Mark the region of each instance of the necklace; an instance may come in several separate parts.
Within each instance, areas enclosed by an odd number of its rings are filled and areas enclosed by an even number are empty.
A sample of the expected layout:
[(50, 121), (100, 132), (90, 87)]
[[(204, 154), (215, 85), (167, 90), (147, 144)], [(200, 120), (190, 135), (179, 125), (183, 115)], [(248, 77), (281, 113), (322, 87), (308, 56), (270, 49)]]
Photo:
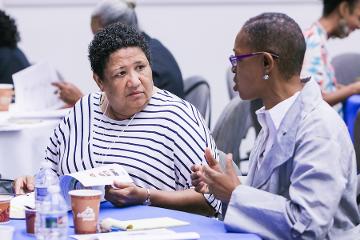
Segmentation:
[[(112, 145), (114, 145), (116, 142), (124, 132), (129, 126), (135, 117), (137, 113), (135, 113), (130, 119), (126, 125), (120, 132), (114, 140), (110, 141), (112, 143), (110, 144), (109, 143), (106, 149), (106, 152), (108, 152), (111, 147), (109, 146)], [(101, 160), (102, 158), (101, 165), (103, 165), (104, 164), (104, 160), (107, 155), (108, 157), (108, 154), (106, 153), (99, 153)], [(109, 103), (109, 101), (107, 101), (106, 104), (105, 109), (103, 112), (102, 117), (105, 117), (108, 109)], [(103, 95), (101, 95), (100, 102), (100, 107), (104, 102), (104, 100), (102, 100)], [(103, 136), (106, 136), (104, 132), (100, 133), (101, 132), (97, 133)], [(105, 123), (101, 117), (100, 121), (103, 123)], [(93, 133), (95, 133), (95, 130), (93, 130)]]

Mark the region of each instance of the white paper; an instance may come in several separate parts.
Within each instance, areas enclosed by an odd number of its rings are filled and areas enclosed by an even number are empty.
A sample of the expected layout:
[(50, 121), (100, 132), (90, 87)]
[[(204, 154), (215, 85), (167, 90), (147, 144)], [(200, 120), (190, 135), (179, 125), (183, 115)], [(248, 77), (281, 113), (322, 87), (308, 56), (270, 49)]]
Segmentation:
[(174, 227), (188, 225), (189, 223), (190, 222), (183, 221), (176, 219), (168, 217), (159, 217), (157, 218), (148, 218), (131, 220), (121, 221), (116, 219), (110, 218), (106, 218), (101, 221), (101, 226), (106, 229), (111, 229), (111, 227), (120, 228), (118, 229), (125, 230), (132, 230), (130, 231), (139, 230), (157, 229), (161, 228)]
[(31, 66), (12, 75), (14, 83), (15, 89), (15, 102), (17, 111), (33, 111), (53, 109), (57, 109), (63, 106), (64, 104), (60, 98), (54, 92), (58, 89), (50, 84), (53, 82), (61, 81), (55, 69), (48, 63), (43, 62)]
[(19, 195), (11, 199), (10, 206), (10, 218), (15, 219), (24, 219), (25, 217), (25, 206), (32, 207), (30, 208), (35, 208), (35, 196), (33, 191), (32, 193), (21, 195)]
[(117, 164), (107, 164), (102, 166), (84, 171), (81, 171), (70, 174), (66, 174), (63, 178), (70, 177), (74, 178), (80, 182), (84, 187), (112, 185), (115, 179), (120, 182), (133, 182), (132, 178), (129, 175), (123, 167)]
[(67, 174), (61, 177), (60, 181), (60, 185), (63, 196), (69, 207), (70, 205), (70, 197), (68, 193), (71, 190), (88, 188), (100, 190), (100, 191), (104, 192), (103, 186), (108, 185), (113, 185), (114, 181), (125, 182), (130, 183), (134, 181), (132, 179), (123, 167), (117, 164), (108, 164), (102, 166), (84, 171), (81, 171), (70, 174)]
[(33, 111), (23, 112), (18, 112), (10, 113), (11, 117), (11, 119), (61, 119), (67, 115), (71, 109), (72, 108), (67, 108), (63, 109), (49, 110)]
[(158, 229), (154, 230), (123, 232), (114, 232), (97, 234), (81, 235), (70, 235), (73, 239), (82, 240), (174, 240), (181, 239), (185, 240), (190, 239), (199, 239), (200, 235), (195, 232), (188, 232), (178, 233), (171, 230), (165, 229)]

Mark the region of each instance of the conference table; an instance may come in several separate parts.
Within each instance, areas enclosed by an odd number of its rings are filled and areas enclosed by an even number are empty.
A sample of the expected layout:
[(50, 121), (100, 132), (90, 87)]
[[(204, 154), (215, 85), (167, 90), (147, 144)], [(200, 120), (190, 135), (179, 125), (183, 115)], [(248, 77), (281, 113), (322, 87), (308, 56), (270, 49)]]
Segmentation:
[(39, 170), (41, 161), (45, 158), (45, 151), (46, 147), (49, 143), (49, 138), (54, 129), (62, 118), (68, 113), (68, 110), (58, 110), (54, 111), (41, 112), (30, 114), (14, 114), (2, 112), (0, 117), (4, 117), (4, 115), (9, 114), (9, 118), (6, 123), (0, 124), (0, 173), (2, 178), (11, 179), (24, 175), (34, 175)]
[[(100, 215), (100, 220), (109, 217), (121, 220), (128, 220), (161, 217), (170, 217), (191, 223), (188, 225), (170, 228), (168, 229), (178, 232), (196, 232), (200, 235), (200, 239), (215, 240), (233, 239), (238, 240), (260, 240), (261, 238), (254, 234), (246, 233), (227, 233), (223, 222), (216, 219), (174, 210), (165, 209), (156, 207), (139, 205), (122, 208), (117, 208), (108, 202), (104, 202), (101, 204)], [(25, 220), (12, 220), (7, 224), (14, 226), (15, 230), (13, 239), (18, 240), (35, 239), (34, 237), (26, 233), (25, 228)], [(69, 212), (69, 228), (68, 235), (74, 234), (73, 221), (71, 212)]]

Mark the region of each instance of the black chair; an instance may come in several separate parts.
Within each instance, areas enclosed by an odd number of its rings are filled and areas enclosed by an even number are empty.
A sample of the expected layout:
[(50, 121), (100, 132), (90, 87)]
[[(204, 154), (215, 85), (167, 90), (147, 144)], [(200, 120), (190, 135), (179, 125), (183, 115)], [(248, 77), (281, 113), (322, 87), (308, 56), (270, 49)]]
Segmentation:
[(199, 111), (204, 118), (210, 129), (211, 119), (211, 99), (210, 86), (206, 80), (203, 77), (199, 76), (192, 76), (184, 80), (184, 92), (185, 94), (184, 99), (186, 100), (195, 106)]
[(354, 82), (357, 77), (360, 77), (360, 54), (356, 53), (344, 53), (346, 54), (342, 54), (335, 56), (332, 60), (332, 64), (334, 68), (335, 72), (335, 75), (338, 83), (345, 85), (349, 84), (353, 82)]

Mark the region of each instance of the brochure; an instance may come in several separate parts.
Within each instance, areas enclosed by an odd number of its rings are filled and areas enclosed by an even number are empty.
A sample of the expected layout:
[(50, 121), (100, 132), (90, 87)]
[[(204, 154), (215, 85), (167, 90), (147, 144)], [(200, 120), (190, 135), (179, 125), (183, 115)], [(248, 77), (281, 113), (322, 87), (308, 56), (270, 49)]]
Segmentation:
[(115, 180), (121, 182), (126, 182), (130, 183), (134, 181), (132, 179), (123, 167), (117, 164), (108, 164), (99, 167), (83, 171), (76, 172), (71, 174), (66, 174), (60, 178), (60, 184), (61, 190), (66, 202), (70, 207), (70, 197), (68, 193), (69, 191), (77, 189), (95, 189), (100, 190), (104, 193), (104, 185), (112, 185)]

